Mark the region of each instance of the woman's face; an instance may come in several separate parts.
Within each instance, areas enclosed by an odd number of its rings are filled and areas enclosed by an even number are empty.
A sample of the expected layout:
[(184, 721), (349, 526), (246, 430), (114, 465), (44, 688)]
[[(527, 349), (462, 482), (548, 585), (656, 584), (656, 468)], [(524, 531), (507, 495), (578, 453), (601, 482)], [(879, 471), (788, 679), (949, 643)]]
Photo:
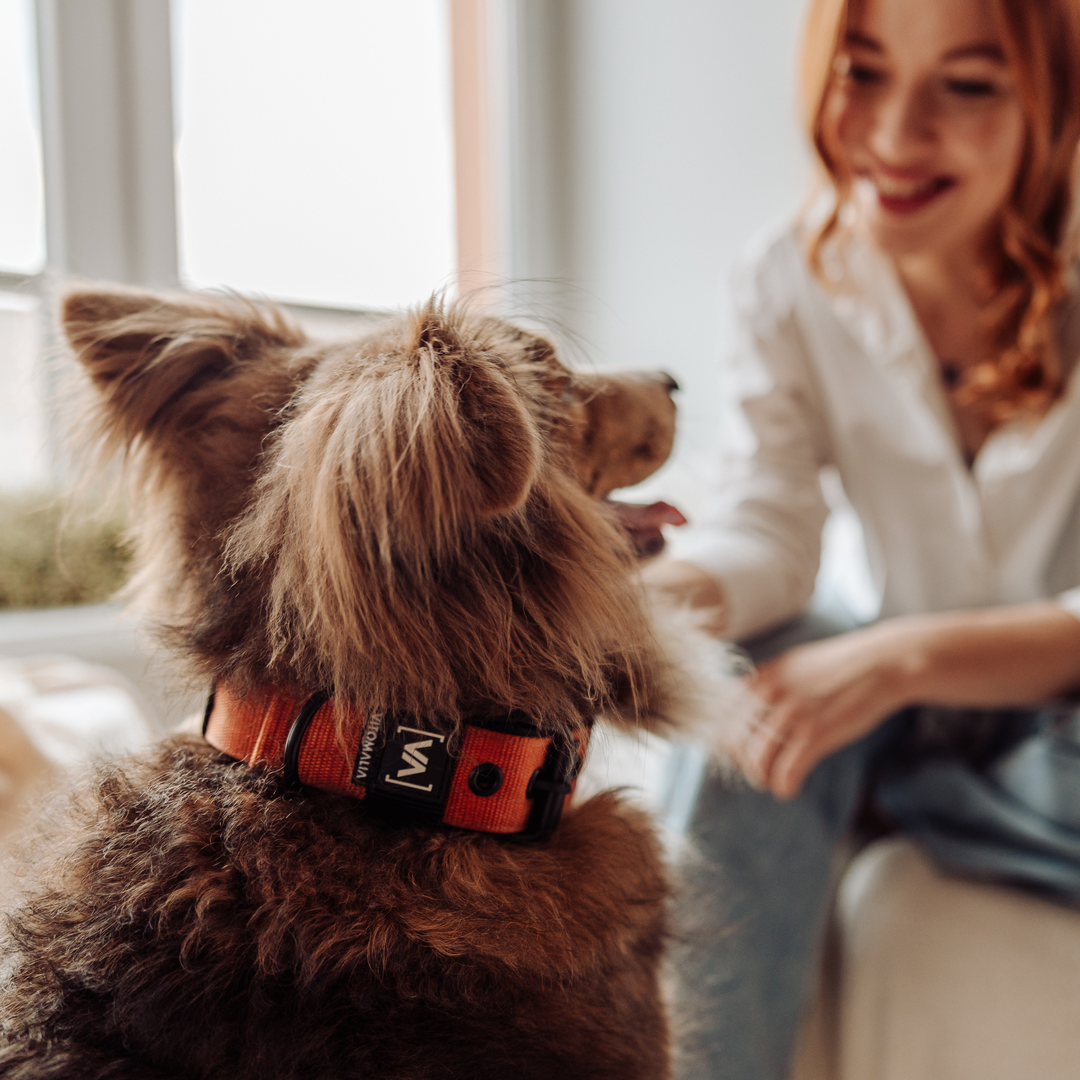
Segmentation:
[(1025, 125), (1013, 78), (987, 0), (853, 0), (837, 64), (837, 76), (825, 104), (823, 132), (826, 148), (838, 166), (854, 178), (853, 194), (859, 226), (890, 255), (940, 254), (982, 242), (1011, 193), (1023, 151)]

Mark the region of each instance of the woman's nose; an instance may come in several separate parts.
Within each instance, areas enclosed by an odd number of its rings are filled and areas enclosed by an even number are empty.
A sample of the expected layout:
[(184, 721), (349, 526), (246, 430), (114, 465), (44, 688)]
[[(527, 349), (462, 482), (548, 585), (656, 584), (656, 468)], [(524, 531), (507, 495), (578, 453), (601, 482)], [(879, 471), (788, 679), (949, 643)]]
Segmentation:
[(933, 94), (926, 87), (914, 86), (896, 88), (884, 95), (879, 104), (870, 141), (872, 151), (883, 163), (901, 165), (907, 163), (913, 150), (923, 149), (935, 137)]

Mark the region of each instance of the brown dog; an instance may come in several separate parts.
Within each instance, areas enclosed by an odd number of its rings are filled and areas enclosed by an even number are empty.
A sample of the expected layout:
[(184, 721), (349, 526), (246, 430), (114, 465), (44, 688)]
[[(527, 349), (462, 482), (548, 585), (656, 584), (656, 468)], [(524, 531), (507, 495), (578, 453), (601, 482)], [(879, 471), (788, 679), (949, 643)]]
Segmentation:
[(127, 1078), (658, 1078), (668, 1076), (668, 1036), (656, 978), (664, 940), (665, 881), (650, 825), (608, 793), (558, 816), (594, 717), (659, 728), (678, 720), (689, 678), (661, 653), (643, 608), (629, 544), (598, 496), (645, 478), (667, 458), (675, 414), (667, 377), (590, 378), (568, 373), (543, 335), (434, 303), (345, 344), (313, 345), (279, 313), (234, 300), (89, 290), (67, 297), (63, 326), (96, 391), (95, 432), (105, 455), (121, 454), (133, 484), (138, 560), (132, 591), (193, 669), (216, 689), (204, 739), (176, 735), (151, 754), (105, 767), (80, 791), (9, 924), (0, 1004), (2, 1077)]

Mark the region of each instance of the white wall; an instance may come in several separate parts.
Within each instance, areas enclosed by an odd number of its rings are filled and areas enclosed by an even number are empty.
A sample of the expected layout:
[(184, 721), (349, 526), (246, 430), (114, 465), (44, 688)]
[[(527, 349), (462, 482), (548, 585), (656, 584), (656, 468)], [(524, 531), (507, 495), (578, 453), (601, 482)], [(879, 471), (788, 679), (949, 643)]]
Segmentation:
[[(682, 439), (677, 466), (651, 485), (688, 497), (716, 440), (717, 360), (729, 341), (724, 285), (736, 256), (756, 230), (796, 209), (806, 186), (807, 158), (797, 120), (794, 71), (803, 0), (517, 0), (518, 73), (518, 133), (515, 231), (509, 272), (516, 277), (558, 277), (570, 286), (561, 292), (561, 317), (578, 338), (585, 354), (603, 366), (664, 367), (681, 382)], [(528, 130), (542, 100), (557, 113), (548, 130)], [(539, 166), (550, 170), (544, 184), (534, 178)]]

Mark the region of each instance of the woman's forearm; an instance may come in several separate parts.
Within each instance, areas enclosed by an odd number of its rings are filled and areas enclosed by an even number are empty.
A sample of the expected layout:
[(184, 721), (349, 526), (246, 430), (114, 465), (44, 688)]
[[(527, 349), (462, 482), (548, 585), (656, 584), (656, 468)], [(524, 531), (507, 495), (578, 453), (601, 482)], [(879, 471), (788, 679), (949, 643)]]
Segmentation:
[(1080, 620), (1053, 602), (1044, 601), (982, 610), (903, 617), (878, 624), (882, 633), (896, 637), (906, 702), (955, 706), (988, 707), (1028, 704), (1048, 700), (1080, 688)]

